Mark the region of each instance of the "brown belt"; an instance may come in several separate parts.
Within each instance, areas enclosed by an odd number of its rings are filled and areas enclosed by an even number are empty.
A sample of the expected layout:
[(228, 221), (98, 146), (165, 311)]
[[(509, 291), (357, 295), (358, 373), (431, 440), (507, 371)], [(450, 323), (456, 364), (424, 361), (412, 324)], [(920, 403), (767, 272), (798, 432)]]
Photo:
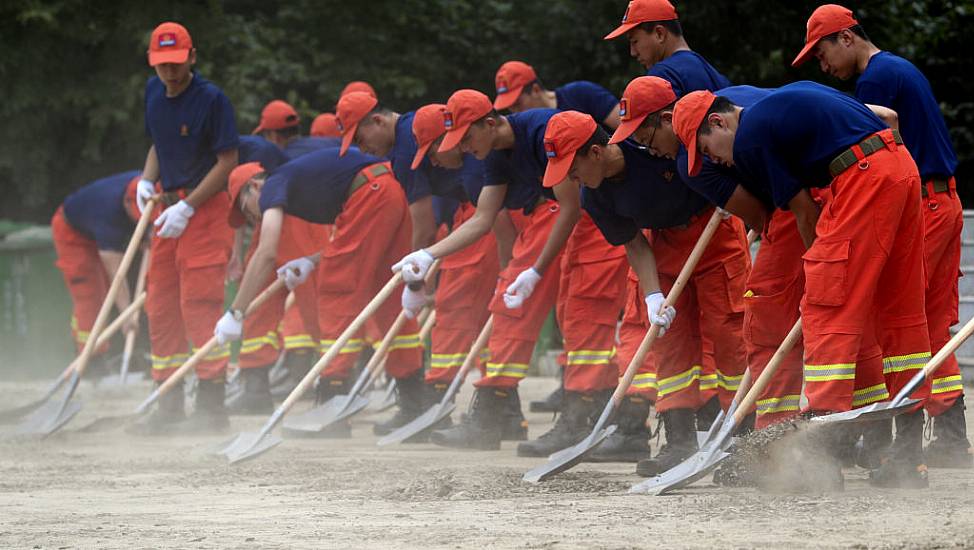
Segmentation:
[(159, 194), (159, 202), (166, 207), (172, 206), (172, 205), (177, 203), (181, 200), (185, 199), (188, 194), (185, 190), (176, 190), (178, 191), (164, 192)]
[(923, 198), (927, 198), (929, 194), (927, 184), (929, 183), (932, 187), (934, 193), (943, 193), (950, 190), (949, 181), (948, 179), (940, 178), (933, 178), (921, 185), (921, 194)]
[(391, 173), (391, 169), (385, 164), (373, 164), (361, 170), (353, 179), (350, 185), (347, 195), (349, 197), (358, 189), (367, 183), (372, 179), (374, 179), (386, 174)]
[[(867, 157), (880, 150), (886, 148), (886, 144), (882, 137), (877, 134), (873, 134), (844, 151), (830, 162), (829, 167), (829, 171), (832, 178), (836, 177), (850, 167), (859, 163), (860, 159), (856, 154), (856, 146), (860, 149), (863, 157)], [(893, 129), (892, 133), (895, 143), (899, 145), (903, 145), (903, 140), (898, 130)]]

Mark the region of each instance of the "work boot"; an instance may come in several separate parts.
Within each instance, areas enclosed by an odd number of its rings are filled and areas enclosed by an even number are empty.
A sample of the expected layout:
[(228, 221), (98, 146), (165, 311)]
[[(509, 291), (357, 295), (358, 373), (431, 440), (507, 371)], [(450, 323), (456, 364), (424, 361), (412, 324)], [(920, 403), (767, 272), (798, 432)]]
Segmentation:
[(348, 379), (329, 378), (323, 377), (318, 380), (315, 390), (315, 407), (323, 405), (333, 398), (339, 395), (347, 395), (351, 389)]
[(468, 411), (459, 424), (447, 429), (433, 431), (430, 435), (430, 441), (437, 445), (454, 448), (484, 450), (498, 450), (500, 445), (506, 411), (510, 406), (509, 401), (518, 399), (516, 388), (481, 387), (477, 388)]
[(573, 391), (565, 391), (562, 409), (557, 418), (553, 427), (535, 440), (520, 443), (517, 448), (517, 455), (524, 457), (546, 457), (556, 452), (574, 445), (586, 437), (592, 429), (591, 418), (598, 407), (597, 397)]
[(707, 432), (721, 411), (721, 405), (718, 397), (714, 396), (696, 411), (696, 431)]
[[(175, 426), (186, 420), (185, 409), (185, 393), (181, 383), (159, 398), (156, 409), (149, 414), (140, 418), (125, 429), (126, 433), (133, 435), (151, 436), (166, 435), (171, 433)], [(157, 387), (163, 383), (156, 382)]]
[(558, 387), (542, 400), (531, 401), (529, 405), (530, 412), (545, 413), (554, 413), (560, 411), (564, 400), (564, 368), (560, 368), (559, 383)]
[(873, 470), (879, 468), (884, 457), (886, 457), (893, 439), (892, 434), (892, 419), (882, 419), (863, 424), (862, 429), (862, 439), (856, 449), (855, 464), (867, 470)]
[(662, 413), (662, 417), (666, 436), (666, 441), (656, 457), (641, 460), (637, 463), (636, 474), (644, 477), (651, 477), (666, 471), (675, 466), (693, 454), (698, 449), (695, 426), (695, 415), (693, 409), (672, 409)]
[(924, 422), (924, 413), (922, 409), (913, 412), (901, 414), (895, 418), (896, 432), (894, 440), (890, 449), (889, 458), (884, 460), (879, 468), (871, 471), (869, 479), (870, 484), (875, 487), (920, 489), (929, 487), (926, 467), (923, 463), (922, 441)]
[(960, 396), (947, 411), (933, 419), (933, 433), (935, 438), (928, 446), (925, 451), (925, 463), (931, 468), (959, 468), (968, 469), (974, 467), (974, 449), (967, 437), (967, 429), (965, 415), (964, 397)]
[(588, 462), (628, 462), (635, 463), (651, 457), (651, 452), (649, 442), (651, 435), (646, 425), (650, 409), (650, 402), (642, 396), (630, 395), (625, 397), (618, 411), (616, 431), (612, 434), (584, 460)]
[(418, 371), (409, 377), (396, 379), (395, 391), (398, 409), (393, 417), (383, 422), (378, 422), (373, 425), (373, 433), (378, 436), (384, 436), (407, 424), (425, 411), (424, 406), (428, 399), (426, 393), (427, 389), (423, 379), (423, 371)]
[[(297, 349), (287, 351), (284, 360), (284, 367), (287, 371), (287, 376), (284, 381), (271, 387), (271, 393), (274, 398), (282, 400), (288, 396), (300, 382), (309, 371), (313, 365), (316, 355), (311, 349)], [(301, 399), (306, 400), (311, 399), (312, 395), (309, 391)]]
[(510, 396), (506, 403), (501, 438), (504, 441), (524, 441), (528, 439), (528, 423), (523, 414), (517, 388), (510, 388)]
[(225, 404), (230, 415), (259, 415), (270, 414), (274, 409), (273, 399), (271, 395), (268, 376), (270, 367), (262, 367), (241, 369), (242, 390), (232, 397), (226, 399)]
[(195, 408), (192, 414), (184, 421), (175, 426), (176, 430), (184, 434), (202, 435), (223, 433), (229, 429), (230, 425), (227, 410), (224, 404), (225, 392), (225, 382), (221, 380), (199, 380), (195, 400)]

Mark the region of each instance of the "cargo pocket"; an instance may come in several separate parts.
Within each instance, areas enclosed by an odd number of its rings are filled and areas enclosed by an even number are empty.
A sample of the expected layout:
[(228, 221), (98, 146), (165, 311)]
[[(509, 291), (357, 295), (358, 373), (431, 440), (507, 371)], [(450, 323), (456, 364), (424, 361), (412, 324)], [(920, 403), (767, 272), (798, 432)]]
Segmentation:
[(355, 290), (359, 282), (359, 269), (362, 263), (355, 263), (355, 248), (350, 246), (331, 246), (330, 242), (322, 253), (321, 262), (316, 274), (317, 285), (321, 291), (329, 293), (347, 293)]
[(182, 302), (198, 302), (218, 304), (222, 307), (224, 300), (224, 281), (228, 259), (226, 254), (222, 252), (214, 252), (209, 254), (187, 258), (184, 262), (185, 273), (180, 277), (180, 292), (184, 297)]
[(785, 338), (798, 316), (798, 308), (801, 297), (801, 278), (795, 277), (785, 287), (774, 292), (762, 295), (755, 295), (749, 292), (744, 295), (745, 312), (744, 317), (744, 329), (746, 338), (758, 346), (776, 348)]
[(823, 242), (819, 240), (803, 255), (804, 268), (806, 284), (805, 293), (808, 303), (823, 306), (839, 306), (845, 303), (850, 241)]

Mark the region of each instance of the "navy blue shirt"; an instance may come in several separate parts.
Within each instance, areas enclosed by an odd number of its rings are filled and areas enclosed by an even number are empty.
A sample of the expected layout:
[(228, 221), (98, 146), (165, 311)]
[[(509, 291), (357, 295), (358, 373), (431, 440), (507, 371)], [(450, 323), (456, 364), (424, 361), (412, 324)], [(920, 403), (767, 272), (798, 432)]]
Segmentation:
[(409, 205), (430, 195), (459, 202), (468, 202), (467, 194), (462, 184), (460, 170), (450, 170), (433, 166), (428, 158), (424, 158), (416, 170), (412, 170), (411, 166), (418, 147), (412, 128), (414, 111), (400, 115), (396, 123), (395, 132), (395, 142), (389, 156), (395, 176), (403, 188)]
[(130, 181), (140, 175), (140, 171), (134, 170), (106, 177), (87, 184), (67, 197), (63, 204), (63, 213), (70, 226), (85, 236), (95, 241), (99, 250), (124, 251), (131, 236), (135, 223), (129, 216), (124, 207), (125, 192)]
[(708, 201), (680, 181), (673, 161), (651, 155), (631, 142), (627, 141), (618, 144), (624, 154), (625, 170), (621, 176), (604, 180), (598, 189), (583, 188), (581, 196), (582, 206), (589, 213), (607, 241), (613, 245), (620, 245), (630, 242), (641, 229), (663, 229), (687, 224), (692, 216), (708, 207)]
[(895, 110), (899, 118), (899, 128), (905, 144), (918, 165), (919, 173), (925, 181), (934, 177), (950, 178), (954, 173), (958, 163), (944, 119), (927, 78), (908, 60), (884, 51), (873, 56), (856, 84), (856, 96), (864, 103), (880, 105)]
[(694, 51), (682, 50), (657, 63), (647, 71), (647, 76), (656, 76), (667, 80), (672, 86), (674, 92), (678, 98), (693, 91), (704, 90), (716, 91), (726, 87), (731, 86), (731, 82), (700, 55)]
[[(695, 176), (688, 176), (688, 156), (686, 148), (681, 145), (677, 158), (677, 166), (680, 177), (689, 187), (702, 195), (717, 206), (724, 207), (738, 185), (741, 185), (769, 207), (773, 205), (768, 190), (747, 180), (736, 167), (728, 167), (715, 163), (704, 157), (700, 172)], [(758, 88), (751, 86), (741, 85), (723, 88), (716, 95), (729, 99), (737, 106), (748, 108), (774, 91), (773, 89)]]
[(160, 177), (163, 189), (167, 191), (195, 188), (217, 162), (217, 153), (237, 148), (239, 142), (233, 107), (228, 99), (218, 87), (194, 72), (190, 85), (180, 95), (170, 98), (166, 96), (166, 87), (157, 76), (148, 80), (145, 95), (145, 122), (147, 135), (152, 140), (159, 161)]
[(289, 160), (281, 150), (274, 144), (260, 136), (250, 135), (246, 136), (239, 136), (239, 146), (238, 150), (239, 158), (239, 164), (243, 164), (251, 162), (259, 162), (266, 171), (270, 171), (285, 163)]
[(339, 156), (340, 148), (335, 147), (306, 154), (281, 166), (267, 178), (262, 189), (259, 205), (262, 212), (275, 207), (283, 207), (286, 214), (292, 215), (313, 223), (332, 224), (341, 212), (353, 179), (363, 168), (382, 161), (353, 148), (348, 150), (344, 156)]
[(831, 182), (828, 165), (837, 155), (870, 135), (887, 128), (886, 124), (857, 100), (829, 87), (806, 81), (801, 81), (784, 86), (742, 111), (734, 143), (734, 162), (744, 177), (767, 190), (775, 206), (786, 209), (790, 200), (803, 188), (828, 186)]
[(608, 117), (619, 104), (619, 100), (610, 92), (600, 85), (587, 81), (576, 81), (555, 89), (557, 108), (562, 111), (574, 110), (590, 115), (600, 124)]
[(511, 125), (516, 140), (513, 149), (492, 151), (485, 160), (486, 170), (485, 185), (508, 185), (503, 207), (513, 210), (523, 209), (525, 213), (530, 213), (542, 195), (553, 199), (550, 189), (543, 188), (542, 181), (547, 164), (547, 158), (544, 146), (544, 135), (548, 120), (559, 111), (552, 109), (531, 109), (526, 111), (505, 116)]
[(287, 158), (292, 160), (309, 153), (323, 149), (336, 147), (340, 147), (341, 142), (341, 138), (331, 137), (327, 137), (305, 136), (294, 139), (285, 146), (283, 151)]

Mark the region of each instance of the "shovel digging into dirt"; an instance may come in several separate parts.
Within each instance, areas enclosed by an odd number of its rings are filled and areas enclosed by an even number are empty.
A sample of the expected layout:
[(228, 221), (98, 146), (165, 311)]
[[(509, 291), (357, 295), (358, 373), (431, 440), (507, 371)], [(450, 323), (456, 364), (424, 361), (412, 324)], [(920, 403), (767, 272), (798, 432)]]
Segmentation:
[[(646, 335), (635, 353), (618, 385), (606, 405), (590, 434), (574, 446), (558, 451), (550, 456), (548, 462), (525, 473), (523, 477), (524, 481), (535, 483), (543, 481), (573, 467), (579, 463), (611, 434), (615, 431), (616, 425), (610, 425), (636, 373), (659, 334), (659, 326), (651, 325)], [(663, 306), (664, 309), (674, 304), (686, 286), (696, 266), (721, 222), (722, 214), (716, 209), (686, 261)]]

